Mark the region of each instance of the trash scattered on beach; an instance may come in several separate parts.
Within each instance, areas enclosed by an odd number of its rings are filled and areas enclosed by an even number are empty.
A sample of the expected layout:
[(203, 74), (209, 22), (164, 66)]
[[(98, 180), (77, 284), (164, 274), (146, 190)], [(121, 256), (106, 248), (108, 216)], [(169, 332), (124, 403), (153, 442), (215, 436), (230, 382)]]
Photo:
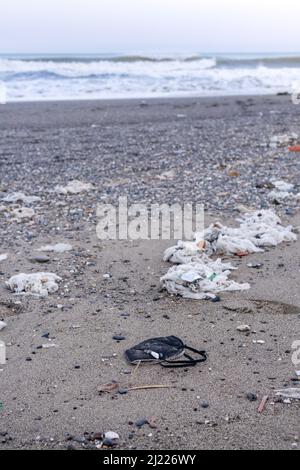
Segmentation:
[(50, 252), (63, 253), (69, 251), (70, 251), (74, 248), (70, 244), (58, 243), (59, 244), (42, 246), (38, 251), (43, 252)]
[(11, 213), (13, 217), (13, 220), (20, 222), (24, 219), (30, 219), (35, 215), (35, 211), (33, 209), (25, 207), (20, 207), (22, 208), (17, 208), (12, 210)]
[[(184, 343), (180, 338), (173, 336), (167, 337), (153, 338), (145, 341), (125, 351), (125, 356), (129, 363), (133, 365), (144, 363), (157, 363), (167, 368), (180, 367), (191, 367), (207, 360), (207, 355), (205, 351), (200, 351), (184, 344)], [(191, 351), (198, 357), (196, 358), (191, 357), (186, 351)], [(181, 357), (182, 357), (182, 360), (176, 360)]]
[(21, 192), (17, 192), (6, 196), (6, 197), (2, 199), (2, 202), (13, 203), (13, 204), (22, 203), (30, 205), (41, 200), (41, 198), (36, 196), (27, 196), (23, 193)]
[(298, 146), (290, 146), (289, 149), (290, 152), (300, 152), (300, 145), (296, 145)]
[(58, 347), (59, 346), (54, 343), (46, 343), (48, 344), (43, 344), (42, 347), (42, 349), (45, 349), (58, 348)]
[(2, 331), (5, 327), (6, 329), (7, 325), (4, 321), (0, 321), (0, 331)]
[(46, 297), (50, 294), (55, 293), (59, 287), (57, 283), (62, 280), (60, 277), (52, 273), (41, 273), (27, 274), (21, 273), (10, 278), (8, 282), (6, 283), (10, 290), (17, 294), (29, 294), (41, 297)]
[(281, 219), (272, 210), (263, 210), (243, 215), (238, 220), (241, 225), (237, 228), (227, 227), (218, 222), (212, 225), (201, 234), (196, 234), (193, 242), (179, 241), (175, 247), (168, 248), (164, 254), (164, 260), (180, 265), (169, 269), (168, 273), (161, 278), (161, 284), (170, 294), (182, 296), (183, 298), (199, 300), (214, 298), (216, 294), (226, 291), (240, 291), (250, 289), (250, 285), (246, 283), (241, 284), (229, 279), (231, 271), (235, 269), (230, 263), (222, 263), (221, 259), (214, 261), (209, 256), (216, 255), (235, 255), (240, 257), (264, 251), (262, 248), (276, 246), (285, 241), (296, 241), (297, 237), (292, 226), (285, 227), (281, 225)]
[(7, 260), (8, 256), (8, 255), (9, 254), (5, 253), (1, 255), (0, 256), (0, 262)]
[(161, 284), (170, 294), (182, 296), (184, 298), (197, 300), (214, 299), (217, 293), (228, 291), (241, 291), (250, 289), (249, 283), (240, 284), (232, 280), (228, 279), (231, 273), (234, 268), (230, 265), (221, 263), (221, 260), (213, 261), (204, 261), (198, 260), (197, 262), (184, 264), (170, 268), (167, 274), (161, 278)]
[(78, 180), (74, 180), (70, 182), (65, 187), (61, 186), (56, 186), (55, 191), (59, 194), (65, 195), (69, 194), (74, 195), (90, 191), (94, 189), (94, 186), (90, 183), (85, 183)]
[(289, 133), (291, 134), (287, 134), (275, 136), (272, 137), (270, 143), (270, 147), (274, 149), (279, 148), (286, 147), (286, 146), (295, 144), (298, 140), (298, 135), (295, 133)]
[(286, 388), (288, 389), (278, 390), (276, 391), (276, 395), (284, 398), (291, 399), (300, 400), (300, 388)]

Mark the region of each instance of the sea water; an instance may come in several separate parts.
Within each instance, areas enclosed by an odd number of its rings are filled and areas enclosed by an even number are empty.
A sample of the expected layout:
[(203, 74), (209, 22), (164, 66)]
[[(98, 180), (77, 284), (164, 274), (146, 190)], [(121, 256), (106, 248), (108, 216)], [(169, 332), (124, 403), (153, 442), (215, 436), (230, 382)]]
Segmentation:
[(146, 54), (130, 55), (120, 54), (78, 55), (0, 55), (0, 84), (5, 90), (7, 101), (54, 100), (78, 99), (146, 98), (157, 97), (237, 95), (244, 94), (268, 94), (282, 92), (292, 92), (300, 86), (300, 54)]

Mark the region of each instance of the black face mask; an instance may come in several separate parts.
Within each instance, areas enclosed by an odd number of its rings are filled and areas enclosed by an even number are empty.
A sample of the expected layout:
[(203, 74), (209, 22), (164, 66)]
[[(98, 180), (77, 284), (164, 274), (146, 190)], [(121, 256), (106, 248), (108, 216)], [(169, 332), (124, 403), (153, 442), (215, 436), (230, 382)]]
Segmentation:
[[(205, 351), (200, 351), (184, 344), (182, 340), (174, 336), (170, 336), (168, 337), (154, 338), (145, 341), (126, 351), (125, 355), (127, 359), (131, 364), (146, 363), (153, 364), (157, 363), (164, 367), (169, 368), (192, 367), (196, 366), (199, 363), (207, 361), (207, 355)], [(187, 354), (186, 350), (190, 351), (199, 356), (195, 358)], [(182, 360), (178, 360), (181, 356)]]

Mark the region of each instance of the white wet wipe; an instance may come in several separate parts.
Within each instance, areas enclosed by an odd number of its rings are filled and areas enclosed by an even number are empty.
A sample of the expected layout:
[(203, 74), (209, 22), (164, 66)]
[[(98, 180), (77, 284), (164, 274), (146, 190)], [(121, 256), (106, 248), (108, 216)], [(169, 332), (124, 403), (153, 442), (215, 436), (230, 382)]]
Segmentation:
[(72, 245), (65, 243), (60, 243), (53, 245), (49, 245), (43, 246), (39, 249), (36, 251), (45, 252), (50, 252), (63, 253), (69, 251), (70, 251), (73, 249)]
[(297, 237), (292, 226), (284, 227), (279, 217), (272, 210), (263, 210), (243, 215), (238, 221), (241, 225), (236, 228), (224, 226), (219, 222), (212, 225), (201, 234), (196, 234), (193, 242), (179, 241), (177, 245), (166, 250), (164, 254), (164, 260), (180, 265), (170, 269), (166, 275), (161, 278), (161, 284), (169, 293), (192, 299), (199, 299), (214, 298), (219, 292), (245, 290), (251, 288), (248, 283), (238, 283), (230, 279), (230, 273), (234, 268), (231, 264), (223, 263), (221, 259), (214, 261), (210, 256), (219, 255), (235, 255), (242, 256), (254, 253), (262, 252), (265, 247), (272, 247), (284, 242), (296, 241)]
[(55, 191), (59, 194), (65, 195), (69, 194), (74, 195), (90, 191), (94, 189), (94, 186), (90, 183), (88, 183), (82, 182), (78, 180), (74, 180), (70, 182), (64, 187), (65, 186), (56, 186)]
[(29, 205), (39, 201), (41, 200), (41, 198), (36, 196), (26, 196), (24, 193), (20, 192), (16, 192), (6, 196), (6, 197), (1, 200), (4, 202), (16, 204), (19, 203), (29, 204)]
[(8, 282), (6, 283), (10, 290), (17, 294), (29, 294), (41, 297), (46, 297), (51, 294), (57, 291), (59, 287), (58, 284), (62, 279), (55, 274), (51, 273), (45, 273), (41, 272), (41, 273), (26, 274), (22, 273), (14, 276), (10, 278)]

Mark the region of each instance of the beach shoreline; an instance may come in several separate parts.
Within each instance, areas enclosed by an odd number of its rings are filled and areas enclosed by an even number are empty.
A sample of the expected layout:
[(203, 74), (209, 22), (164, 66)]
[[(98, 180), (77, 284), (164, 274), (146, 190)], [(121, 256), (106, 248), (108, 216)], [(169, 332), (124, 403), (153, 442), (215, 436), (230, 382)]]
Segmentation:
[[(119, 196), (127, 196), (130, 203), (204, 203), (206, 223), (218, 219), (232, 224), (241, 213), (241, 206), (251, 209), (270, 208), (277, 212), (284, 224), (300, 225), (299, 204), (296, 200), (274, 205), (269, 199), (271, 181), (283, 180), (294, 185), (298, 193), (300, 161), (285, 148), (270, 148), (272, 136), (299, 132), (299, 107), (292, 104), (291, 97), (271, 95), (201, 98), (15, 103), (0, 106), (0, 198), (17, 191), (42, 198), (33, 206), (35, 213), (31, 220), (13, 221), (6, 207), (0, 214), (0, 254), (8, 252), (8, 258), (0, 263), (0, 319), (8, 323), (0, 337), (7, 345), (7, 363), (0, 367), (0, 449), (41, 449), (94, 448), (87, 439), (88, 433), (114, 431), (120, 435), (118, 449), (183, 449), (293, 449), (299, 445), (298, 403), (285, 404), (276, 397), (275, 390), (294, 385), (295, 367), (292, 362), (292, 343), (300, 339), (299, 324), (300, 301), (299, 240), (233, 262), (240, 269), (232, 276), (239, 282), (250, 282), (250, 291), (223, 294), (219, 303), (186, 300), (161, 292), (159, 280), (171, 266), (162, 260), (164, 249), (173, 245), (175, 241), (100, 241), (96, 235), (96, 210), (99, 203), (117, 204)], [(163, 335), (179, 335), (187, 344), (208, 351), (208, 362), (188, 370), (168, 370), (158, 367), (141, 367), (133, 374), (124, 357), (124, 350), (146, 339)], [(4, 284), (13, 274), (44, 271), (58, 274), (62, 281), (57, 292), (44, 299), (27, 296), (14, 297)], [(114, 380), (119, 383), (121, 389), (144, 385), (169, 385), (173, 388), (98, 395), (98, 387)], [(41, 245), (69, 242), (74, 250), (62, 254), (52, 253), (44, 266), (34, 259)], [(63, 186), (75, 179), (92, 184), (95, 190), (77, 195), (58, 195), (53, 191), (57, 185)], [(270, 398), (263, 413), (258, 413), (258, 407), (265, 394)], [(156, 427), (135, 425), (140, 420), (153, 418)], [(245, 334), (236, 330), (240, 324), (249, 324), (252, 330)], [(57, 347), (40, 349), (50, 339)], [(248, 267), (249, 262), (263, 265), (257, 270)], [(125, 339), (119, 342), (112, 338), (121, 334)], [(249, 394), (256, 395), (256, 401), (250, 401)]]

